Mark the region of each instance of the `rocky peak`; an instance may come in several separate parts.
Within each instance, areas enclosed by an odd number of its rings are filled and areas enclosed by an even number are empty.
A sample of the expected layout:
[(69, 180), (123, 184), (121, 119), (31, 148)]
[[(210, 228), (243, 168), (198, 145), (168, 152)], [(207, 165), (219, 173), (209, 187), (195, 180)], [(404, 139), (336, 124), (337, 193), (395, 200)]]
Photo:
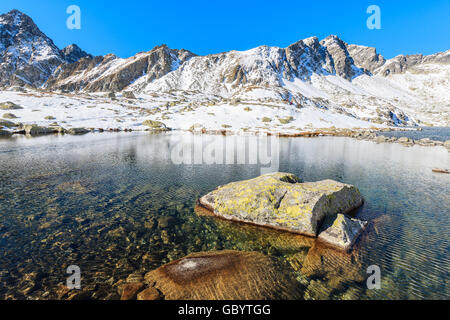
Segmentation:
[(75, 44), (72, 44), (68, 46), (61, 50), (67, 63), (73, 63), (81, 59), (81, 58), (88, 57), (92, 58), (92, 56), (84, 51)]
[(321, 41), (320, 40), (320, 44), (326, 48), (332, 58), (332, 63), (336, 74), (348, 80), (350, 80), (356, 75), (361, 72), (354, 67), (354, 62), (347, 49), (348, 45), (338, 37), (335, 35), (331, 35)]
[[(112, 54), (101, 57), (96, 57), (86, 56), (74, 63), (63, 65), (49, 78), (45, 86), (51, 89), (98, 91), (120, 91), (139, 80), (142, 86), (176, 69), (185, 61), (195, 55), (187, 50), (180, 50), (170, 49), (165, 44), (155, 47), (147, 52), (140, 52), (133, 56), (126, 59), (119, 58)], [(83, 77), (78, 76), (83, 73)]]
[(377, 53), (376, 49), (374, 47), (370, 47), (358, 45), (347, 45), (347, 49), (353, 59), (354, 62), (357, 67), (366, 69), (372, 73), (386, 62), (385, 58), (381, 55)]
[(8, 13), (0, 16), (0, 85), (6, 86), (17, 85), (21, 85), (40, 86), (57, 67), (60, 64), (64, 61), (63, 55), (50, 38), (41, 32), (32, 19), (25, 14), (17, 10), (13, 10)]

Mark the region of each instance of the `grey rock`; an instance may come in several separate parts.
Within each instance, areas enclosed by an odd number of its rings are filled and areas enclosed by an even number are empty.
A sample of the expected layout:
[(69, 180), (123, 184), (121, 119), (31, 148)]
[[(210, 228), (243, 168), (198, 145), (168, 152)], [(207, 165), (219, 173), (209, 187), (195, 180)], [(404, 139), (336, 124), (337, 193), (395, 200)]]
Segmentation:
[[(59, 65), (65, 62), (63, 55), (50, 38), (41, 32), (30, 17), (17, 10), (13, 10), (0, 16), (0, 86), (19, 86), (30, 85), (34, 87), (40, 87), (54, 71)], [(27, 49), (32, 47), (33, 50)]]
[(0, 103), (0, 109), (3, 110), (15, 110), (22, 109), (24, 108), (12, 102), (8, 101), (7, 101), (5, 102)]
[(199, 199), (200, 205), (209, 210), (215, 215), (230, 220), (254, 224), (313, 236), (317, 236), (321, 225), (327, 217), (334, 217), (339, 213), (347, 213), (363, 204), (363, 199), (358, 190), (353, 186), (330, 180), (299, 183), (300, 179), (293, 174), (276, 172), (264, 175), (249, 180), (234, 182), (220, 187)]
[(89, 54), (84, 51), (75, 44), (72, 44), (68, 46), (61, 50), (65, 60), (68, 63), (73, 63), (78, 61), (82, 58), (87, 57), (92, 58), (92, 55)]
[(55, 133), (55, 130), (51, 128), (38, 126), (38, 125), (33, 124), (31, 125), (25, 125), (24, 128), (26, 134), (33, 135), (38, 135)]
[(80, 135), (85, 134), (90, 132), (91, 131), (85, 128), (71, 128), (67, 130), (66, 129), (66, 133), (73, 135)]

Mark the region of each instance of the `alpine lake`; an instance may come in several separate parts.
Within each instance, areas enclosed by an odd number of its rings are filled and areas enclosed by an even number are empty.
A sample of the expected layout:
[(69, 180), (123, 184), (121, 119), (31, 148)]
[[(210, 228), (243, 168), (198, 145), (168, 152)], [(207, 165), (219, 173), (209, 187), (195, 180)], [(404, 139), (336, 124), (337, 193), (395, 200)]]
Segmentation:
[[(271, 138), (271, 154), (255, 162), (250, 161), (252, 146), (263, 146), (268, 137), (203, 135), (195, 137), (190, 133), (175, 132), (155, 134), (141, 132), (125, 133), (110, 133), (104, 132), (78, 136), (56, 135), (34, 137), (16, 136), (0, 140), (0, 299), (59, 299), (67, 278), (67, 267), (74, 264), (80, 267), (82, 289), (90, 299), (119, 299), (117, 284), (131, 274), (137, 272), (145, 273), (194, 252), (230, 249), (244, 251), (258, 251), (279, 260), (294, 274), (306, 299), (450, 299), (449, 271), (450, 267), (450, 175), (431, 172), (433, 167), (450, 168), (450, 153), (443, 147), (404, 146), (397, 144), (371, 142), (342, 137), (290, 138)], [(233, 181), (249, 179), (269, 171), (292, 172), (305, 181), (331, 179), (355, 185), (366, 200), (356, 214), (358, 219), (369, 221), (369, 226), (349, 253), (340, 252), (318, 245), (314, 239), (279, 231), (198, 215), (194, 209), (198, 198), (219, 186)], [(381, 287), (373, 290), (367, 287), (368, 267), (374, 265), (380, 267)], [(203, 153), (215, 145), (214, 160), (222, 156), (224, 161), (213, 161)], [(238, 161), (239, 153), (246, 152), (245, 161)], [(237, 146), (234, 151), (223, 146)]]

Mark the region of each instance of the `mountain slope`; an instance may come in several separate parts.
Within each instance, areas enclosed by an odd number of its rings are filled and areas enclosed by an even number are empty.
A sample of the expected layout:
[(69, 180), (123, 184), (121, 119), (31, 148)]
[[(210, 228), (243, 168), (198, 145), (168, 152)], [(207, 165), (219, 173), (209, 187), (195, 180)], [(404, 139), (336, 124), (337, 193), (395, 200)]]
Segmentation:
[(346, 43), (337, 36), (332, 35), (322, 40), (312, 37), (298, 41), (285, 48), (264, 46), (245, 51), (232, 51), (204, 56), (198, 56), (186, 50), (169, 49), (165, 44), (124, 59), (111, 54), (93, 57), (74, 45), (59, 50), (50, 39), (41, 32), (29, 17), (15, 9), (0, 17), (0, 87), (19, 85), (46, 89), (50, 91), (89, 92), (132, 91), (143, 99), (164, 101), (169, 95), (172, 104), (191, 102), (189, 108), (206, 104), (276, 106), (287, 105), (294, 110), (292, 117), (300, 116), (298, 110), (326, 111), (330, 114), (361, 120), (375, 124), (400, 125), (450, 125), (450, 50), (427, 56), (419, 55), (401, 55), (387, 60), (374, 48)]
[(141, 82), (147, 83), (159, 78), (172, 71), (194, 55), (190, 51), (169, 49), (166, 45), (154, 47), (151, 51), (139, 53), (127, 59), (123, 59), (111, 54), (101, 57), (85, 57), (74, 63), (61, 65), (48, 80), (45, 86), (53, 90), (88, 91), (120, 91), (141, 77)]
[(17, 10), (13, 10), (0, 16), (0, 87), (6, 87), (18, 85), (23, 86), (38, 87), (42, 86), (58, 67), (62, 64), (71, 63), (77, 61), (82, 57), (90, 56), (75, 45), (71, 45), (61, 50), (40, 30), (29, 16)]
[(50, 75), (60, 64), (64, 62), (64, 58), (59, 49), (54, 45), (53, 41), (40, 31), (39, 29), (29, 17), (17, 10), (14, 10), (6, 14), (0, 16), (0, 86), (23, 85), (28, 85), (37, 87), (43, 84)]

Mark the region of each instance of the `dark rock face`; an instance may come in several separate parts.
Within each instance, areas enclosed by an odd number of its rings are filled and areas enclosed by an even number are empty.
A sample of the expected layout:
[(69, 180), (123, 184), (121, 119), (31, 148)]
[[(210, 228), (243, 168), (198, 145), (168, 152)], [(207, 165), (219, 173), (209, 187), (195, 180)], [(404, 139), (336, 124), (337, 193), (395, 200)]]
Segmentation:
[[(184, 50), (174, 50), (164, 45), (153, 48), (150, 52), (139, 53), (134, 56), (127, 59), (121, 59), (114, 55), (110, 54), (105, 56), (93, 57), (87, 56), (82, 58), (77, 62), (70, 64), (61, 65), (47, 82), (46, 87), (50, 89), (57, 89), (73, 91), (84, 90), (93, 92), (98, 91), (102, 92), (109, 91), (121, 91), (137, 79), (145, 75), (147, 83), (163, 76), (193, 56), (191, 52)], [(86, 75), (81, 79), (73, 78), (81, 73)]]
[(31, 18), (17, 10), (13, 10), (8, 13), (0, 16), (0, 86), (27, 85), (34, 87), (40, 87), (59, 65), (64, 62), (64, 57), (61, 52), (55, 45), (52, 40), (40, 31)]
[(73, 44), (68, 46), (61, 50), (65, 60), (68, 63), (73, 63), (78, 61), (82, 58), (87, 57), (92, 58), (92, 56), (84, 51), (75, 44)]
[(372, 73), (381, 66), (385, 64), (386, 60), (382, 55), (378, 54), (375, 48), (371, 47), (362, 46), (356, 45), (347, 45), (347, 49), (357, 67), (362, 68)]
[(348, 45), (343, 41), (336, 36), (332, 35), (319, 42), (324, 46), (325, 46), (329, 54), (331, 55), (333, 63), (334, 71), (336, 74), (350, 81), (355, 75), (362, 74), (362, 70), (361, 70), (354, 65), (354, 62), (347, 49)]
[(425, 63), (446, 64), (450, 64), (450, 50), (447, 51), (427, 56), (423, 56), (422, 54), (408, 55), (399, 55), (394, 58), (387, 61), (378, 71), (378, 73), (384, 76), (388, 76), (389, 74), (402, 73), (411, 68), (417, 65)]

